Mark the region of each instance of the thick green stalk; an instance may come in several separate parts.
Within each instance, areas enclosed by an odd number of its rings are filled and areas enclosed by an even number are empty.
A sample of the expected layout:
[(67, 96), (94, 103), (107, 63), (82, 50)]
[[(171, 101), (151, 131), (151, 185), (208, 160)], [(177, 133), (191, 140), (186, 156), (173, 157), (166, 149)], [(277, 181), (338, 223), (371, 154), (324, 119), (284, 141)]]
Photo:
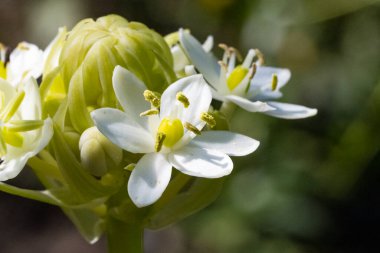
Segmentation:
[(126, 223), (120, 220), (114, 218), (108, 215), (107, 222), (107, 231), (108, 249), (108, 253), (143, 253), (143, 228), (137, 224), (130, 223)]

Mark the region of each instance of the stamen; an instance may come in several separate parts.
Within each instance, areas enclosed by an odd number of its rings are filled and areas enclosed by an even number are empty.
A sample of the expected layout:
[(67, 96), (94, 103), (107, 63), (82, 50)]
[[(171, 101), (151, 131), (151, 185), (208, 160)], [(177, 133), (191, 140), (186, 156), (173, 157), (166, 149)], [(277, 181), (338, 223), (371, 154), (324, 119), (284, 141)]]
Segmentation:
[(202, 121), (206, 122), (208, 126), (209, 125), (212, 129), (216, 124), (216, 122), (213, 116), (210, 114), (206, 112), (202, 112), (204, 113), (201, 113), (201, 117), (200, 117)]
[(218, 63), (221, 67), (222, 68), (225, 70), (226, 73), (228, 70), (228, 68), (225, 62), (221, 61), (218, 61)]
[(34, 130), (40, 128), (43, 124), (44, 123), (43, 120), (14, 120), (9, 122), (6, 127), (9, 131), (18, 132), (22, 132)]
[(229, 48), (226, 44), (222, 43), (218, 44), (218, 47), (222, 49), (227, 52), (231, 52), (229, 50)]
[(229, 52), (230, 50), (231, 54), (235, 54), (238, 60), (241, 61), (242, 61), (242, 56), (240, 52), (241, 51), (237, 51), (239, 50), (233, 47), (229, 47)]
[(2, 118), (4, 123), (5, 122), (6, 122), (14, 115), (24, 99), (25, 93), (26, 92), (22, 91), (18, 93), (16, 97), (13, 98), (7, 105), (2, 113), (1, 112), (0, 118)]
[(245, 58), (243, 64), (242, 62), (242, 66), (247, 67), (245, 68), (249, 68), (249, 67), (251, 64), (256, 54), (255, 50), (251, 49), (248, 52), (246, 57)]
[(159, 152), (161, 149), (163, 144), (166, 137), (166, 135), (164, 133), (158, 132), (156, 136), (155, 149), (156, 152)]
[(197, 135), (201, 135), (201, 131), (195, 127), (195, 126), (188, 122), (186, 122), (184, 126), (185, 128)]
[(182, 92), (178, 92), (176, 95), (176, 99), (180, 102), (182, 103), (185, 108), (189, 108), (187, 107), (191, 104), (190, 103), (188, 99), (184, 93)]
[(258, 49), (255, 49), (255, 52), (258, 59), (258, 63), (260, 66), (264, 64), (264, 56), (262, 52)]
[(277, 74), (273, 74), (272, 77), (272, 86), (271, 84), (272, 88), (272, 91), (275, 91), (277, 87), (278, 83), (278, 78)]
[(145, 111), (141, 113), (140, 112), (140, 117), (147, 116), (156, 115), (160, 112), (156, 109), (150, 109), (146, 111)]
[(150, 102), (152, 106), (158, 108), (160, 105), (160, 95), (157, 93), (149, 90), (145, 90), (143, 94), (146, 101)]

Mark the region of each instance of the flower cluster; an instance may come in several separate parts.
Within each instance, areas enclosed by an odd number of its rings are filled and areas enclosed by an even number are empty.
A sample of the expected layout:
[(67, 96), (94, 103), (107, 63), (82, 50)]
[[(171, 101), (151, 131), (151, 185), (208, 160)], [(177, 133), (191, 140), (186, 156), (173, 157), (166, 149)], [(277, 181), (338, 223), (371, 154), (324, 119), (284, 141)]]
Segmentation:
[[(0, 44), (0, 182), (17, 176), (27, 162), (45, 187), (46, 191), (27, 190), (0, 183), (0, 190), (60, 206), (89, 241), (95, 241), (105, 227), (100, 225), (110, 216), (128, 222), (132, 221), (146, 227), (162, 227), (202, 208), (211, 202), (219, 192), (212, 184), (232, 172), (234, 164), (229, 156), (244, 156), (252, 153), (259, 147), (259, 141), (230, 131), (228, 125), (235, 105), (251, 112), (259, 112), (276, 117), (290, 119), (302, 118), (315, 115), (317, 111), (303, 106), (271, 101), (282, 96), (280, 90), (290, 78), (290, 70), (263, 66), (264, 60), (260, 51), (251, 49), (239, 65), (239, 51), (221, 44), (224, 54), (220, 62), (212, 53), (213, 39), (210, 35), (202, 46), (189, 32), (182, 29), (164, 38), (144, 25), (136, 22), (130, 22), (116, 15), (110, 15), (96, 20), (88, 19), (81, 21), (70, 32), (63, 27), (44, 52), (31, 43), (22, 42), (11, 52), (8, 61), (6, 48)], [(222, 102), (220, 108), (210, 106), (214, 99)], [(202, 181), (202, 177), (213, 179), (208, 181)], [(36, 79), (42, 80), (38, 86)]]

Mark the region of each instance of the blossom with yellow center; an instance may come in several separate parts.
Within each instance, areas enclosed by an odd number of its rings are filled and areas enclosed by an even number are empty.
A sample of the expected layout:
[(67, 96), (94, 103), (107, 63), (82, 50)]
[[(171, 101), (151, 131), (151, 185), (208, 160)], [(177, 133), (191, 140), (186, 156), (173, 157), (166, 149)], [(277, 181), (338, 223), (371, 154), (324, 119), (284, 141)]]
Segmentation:
[(213, 89), (213, 98), (220, 101), (234, 104), (250, 112), (261, 112), (271, 116), (289, 119), (295, 119), (313, 116), (317, 113), (317, 109), (309, 108), (304, 106), (292, 104), (270, 101), (282, 96), (280, 90), (287, 82), (290, 78), (290, 70), (263, 66), (264, 60), (262, 53), (258, 50), (250, 49), (240, 65), (236, 64), (237, 58), (241, 58), (236, 49), (222, 45), (219, 46), (225, 51), (222, 60), (218, 62), (213, 55), (205, 51), (200, 43), (189, 33), (179, 30), (179, 36), (182, 47), (193, 65), (202, 74)]
[(229, 156), (242, 156), (253, 152), (259, 145), (258, 141), (242, 135), (225, 131), (201, 131), (206, 124), (215, 124), (211, 115), (207, 113), (209, 109), (212, 97), (210, 89), (201, 75), (195, 75), (183, 78), (170, 85), (160, 97), (152, 92), (147, 92), (144, 83), (129, 71), (119, 66), (114, 69), (113, 80), (113, 86), (118, 100), (124, 111), (110, 108), (103, 108), (95, 110), (91, 114), (97, 128), (112, 142), (123, 149), (133, 153), (141, 153), (145, 154), (138, 162), (132, 171), (128, 184), (128, 192), (133, 202), (139, 207), (150, 205), (159, 199), (170, 181), (172, 168), (174, 167), (183, 173), (193, 176), (209, 178), (216, 178), (228, 175), (232, 170), (233, 164)]

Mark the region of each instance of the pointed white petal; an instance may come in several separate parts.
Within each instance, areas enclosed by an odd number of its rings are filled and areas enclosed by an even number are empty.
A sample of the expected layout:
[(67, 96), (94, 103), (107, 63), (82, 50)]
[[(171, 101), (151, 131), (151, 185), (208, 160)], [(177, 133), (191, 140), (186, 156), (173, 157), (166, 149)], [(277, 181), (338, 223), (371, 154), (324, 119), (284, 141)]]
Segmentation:
[(15, 177), (21, 172), (25, 165), (29, 157), (23, 156), (12, 159), (8, 160), (10, 161), (5, 160), (0, 166), (0, 181), (5, 181), (9, 179), (11, 179)]
[(11, 100), (15, 95), (16, 97), (16, 89), (7, 81), (1, 78), (0, 79), (0, 91), (5, 95), (0, 99), (4, 99), (3, 104), (2, 106), (5, 107)]
[(189, 61), (187, 57), (180, 46), (176, 45), (171, 48), (171, 52), (173, 57), (174, 66), (174, 70), (177, 72), (182, 70), (186, 67), (185, 66), (189, 64)]
[[(212, 98), (211, 91), (207, 84), (203, 79), (202, 75), (194, 75), (192, 76), (186, 77), (179, 80), (174, 83), (167, 88), (162, 95), (161, 100), (160, 114), (160, 118), (168, 117), (173, 118), (178, 118), (182, 120), (182, 122), (188, 122), (194, 125), (199, 124), (200, 120), (200, 116), (202, 112), (207, 112), (209, 108)], [(190, 104), (186, 109), (178, 100), (177, 102), (176, 96), (178, 92), (183, 92), (188, 99)]]
[(259, 145), (259, 141), (253, 139), (247, 136), (227, 131), (205, 131), (200, 135), (194, 138), (189, 145), (193, 145), (207, 149), (212, 150), (216, 150), (223, 153), (233, 156), (244, 156), (249, 154), (253, 152), (257, 149)]
[(126, 114), (116, 109), (110, 108), (102, 108), (96, 110), (91, 113), (91, 116), (96, 126), (102, 134), (106, 136), (113, 143), (121, 148), (133, 153), (148, 153), (154, 151), (154, 139), (150, 132), (149, 132), (143, 128), (135, 121)]
[(254, 91), (258, 89), (258, 88), (263, 91), (272, 91), (272, 80), (273, 74), (277, 74), (278, 80), (276, 91), (282, 88), (289, 80), (291, 76), (291, 72), (287, 69), (270, 67), (262, 66), (258, 66), (256, 70), (256, 72), (252, 80), (251, 79), (250, 89), (248, 92), (248, 97), (253, 97), (251, 96), (257, 95)]
[(313, 116), (317, 114), (317, 109), (309, 108), (304, 106), (292, 104), (276, 102), (268, 102), (268, 104), (272, 107), (276, 109), (274, 110), (263, 112), (266, 114), (275, 117), (287, 119), (297, 119), (309, 117)]
[(43, 51), (39, 49), (36, 45), (25, 42), (21, 42), (16, 49), (11, 52), (10, 56), (10, 60), (7, 66), (7, 78), (12, 84), (15, 88), (21, 80), (31, 77), (38, 78), (42, 74), (43, 62), (44, 62), (43, 55)]
[(214, 42), (213, 36), (209, 35), (206, 39), (202, 46), (202, 48), (205, 50), (203, 51), (209, 52), (211, 51), (213, 46)]
[(42, 110), (41, 107), (41, 102), (39, 90), (38, 86), (34, 78), (30, 77), (25, 83), (24, 86), (25, 96), (19, 110), (21, 114), (21, 118), (24, 120), (28, 120), (41, 119)]
[(205, 51), (200, 43), (190, 34), (181, 30), (179, 32), (180, 37), (180, 41), (182, 45), (192, 64), (203, 74), (205, 78), (211, 85), (215, 87), (219, 80), (219, 71), (220, 67), (216, 60), (212, 54)]
[(147, 129), (147, 117), (141, 117), (139, 114), (151, 108), (149, 102), (145, 101), (143, 94), (146, 89), (147, 89), (143, 82), (139, 79), (130, 71), (120, 66), (116, 66), (114, 70), (112, 79), (115, 92), (117, 98), (126, 113), (127, 114), (135, 119), (136, 123), (137, 122)]
[(234, 103), (240, 107), (250, 112), (263, 112), (272, 110), (275, 109), (271, 107), (271, 106), (264, 102), (258, 101), (253, 102), (245, 98), (233, 95), (229, 95), (225, 97), (228, 100)]
[(161, 196), (166, 188), (170, 180), (172, 168), (171, 164), (167, 161), (165, 155), (158, 153), (150, 153), (143, 156), (138, 162), (136, 166), (132, 172), (128, 182), (128, 192), (130, 196), (132, 201), (136, 204), (137, 207), (143, 207), (151, 204), (158, 200)]
[(211, 178), (217, 178), (225, 176), (231, 173), (233, 166), (232, 161), (229, 156), (224, 153), (215, 150), (211, 150), (197, 147), (192, 147), (186, 146), (168, 155), (169, 161), (174, 167), (183, 173), (189, 175), (198, 177)]

